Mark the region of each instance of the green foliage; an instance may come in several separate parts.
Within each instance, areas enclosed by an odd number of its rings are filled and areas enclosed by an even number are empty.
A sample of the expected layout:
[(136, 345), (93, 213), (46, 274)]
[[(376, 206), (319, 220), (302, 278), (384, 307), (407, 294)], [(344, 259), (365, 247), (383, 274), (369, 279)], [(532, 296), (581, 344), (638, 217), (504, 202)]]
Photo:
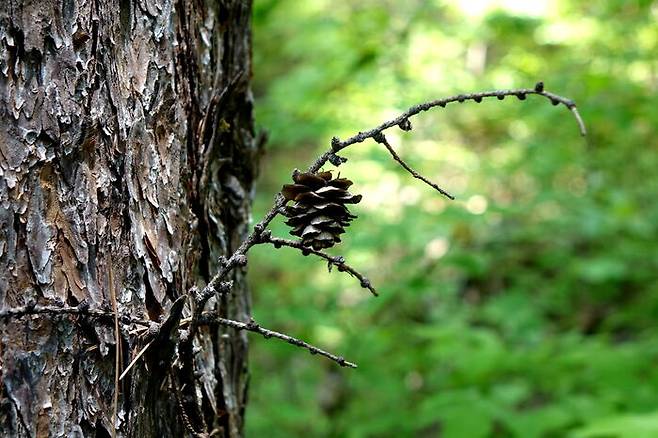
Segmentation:
[[(560, 2), (499, 2), (501, 7), (478, 10), (471, 5), (497, 2), (256, 0), (254, 17), (256, 120), (272, 134), (256, 201), (255, 217), (264, 212), (294, 167), (305, 168), (334, 134), (342, 138), (378, 124), (418, 102), (461, 92), (529, 86), (543, 79), (548, 90), (576, 99), (591, 135), (583, 141), (569, 112), (537, 98), (457, 104), (418, 116), (410, 133), (393, 130), (386, 136), (408, 162), (458, 197), (450, 203), (396, 167), (382, 146), (369, 142), (350, 147), (340, 172), (356, 182), (352, 190), (365, 198), (354, 210), (359, 216), (335, 251), (369, 276), (382, 295), (374, 299), (350, 277), (327, 269), (324, 263), (288, 249), (256, 248), (249, 261), (255, 317), (263, 325), (298, 336), (360, 364), (358, 370), (346, 370), (285, 344), (253, 338), (251, 396), (246, 425), (249, 436), (287, 437), (292, 436), (382, 437), (386, 436), (626, 438), (658, 436), (658, 324), (658, 177), (656, 69), (658, 7), (652, 1)], [(285, 237), (288, 229), (277, 221), (273, 233)]]

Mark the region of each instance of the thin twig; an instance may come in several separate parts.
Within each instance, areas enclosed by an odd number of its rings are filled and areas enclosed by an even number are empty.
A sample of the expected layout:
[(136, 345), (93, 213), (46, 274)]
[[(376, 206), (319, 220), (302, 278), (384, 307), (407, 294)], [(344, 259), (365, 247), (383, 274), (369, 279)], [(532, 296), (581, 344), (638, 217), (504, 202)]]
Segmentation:
[[(379, 135), (385, 130), (397, 125), (406, 130), (410, 129), (409, 119), (421, 112), (436, 107), (444, 107), (449, 103), (470, 100), (478, 102), (487, 97), (495, 97), (502, 100), (507, 96), (516, 96), (522, 100), (529, 94), (537, 94), (545, 97), (555, 104), (564, 104), (575, 115), (581, 129), (581, 134), (585, 134), (584, 126), (573, 101), (543, 90), (543, 83), (538, 83), (533, 90), (525, 88), (509, 90), (500, 90), (458, 95), (421, 104), (411, 108), (396, 118), (383, 123), (377, 127), (365, 132), (361, 132), (344, 141), (334, 138), (330, 149), (324, 153), (309, 167), (308, 172), (315, 173), (329, 161), (340, 163), (340, 159), (336, 161), (336, 153), (351, 145)], [(274, 218), (279, 214), (286, 201), (282, 194), (277, 194), (274, 204), (261, 221), (255, 226), (253, 231), (230, 257), (222, 263), (219, 270), (198, 296), (197, 306), (195, 316), (200, 315), (207, 300), (216, 293), (216, 288), (231, 270), (238, 266), (244, 266), (246, 262), (246, 252), (260, 240), (260, 235)]]
[[(295, 338), (281, 333), (263, 328), (254, 323), (244, 323), (228, 319), (216, 317), (210, 313), (204, 312), (197, 320), (197, 325), (210, 325), (217, 324), (232, 327), (239, 330), (246, 330), (261, 334), (266, 338), (275, 337), (286, 341), (291, 344), (307, 349), (313, 354), (318, 354), (326, 357), (345, 367), (357, 368), (356, 365), (340, 357)], [(88, 309), (79, 309), (75, 307), (35, 306), (28, 309), (24, 307), (0, 310), (0, 319), (36, 315), (76, 315), (96, 317), (101, 316), (105, 319), (113, 319), (114, 313), (110, 312), (92, 311)], [(123, 379), (150, 347), (153, 341), (149, 341), (142, 349), (119, 377), (119, 381)], [(131, 322), (147, 327), (154, 323), (151, 321), (132, 318)], [(180, 320), (178, 328), (182, 329), (192, 323), (193, 317)]]
[(372, 138), (379, 143), (383, 144), (387, 149), (395, 161), (396, 161), (415, 178), (419, 179), (424, 182), (428, 185), (436, 190), (443, 195), (452, 200), (455, 200), (454, 196), (450, 194), (437, 185), (420, 174), (411, 168), (405, 161), (400, 158), (392, 147), (388, 142), (384, 134), (380, 132)]
[(333, 151), (337, 152), (353, 144), (362, 142), (368, 138), (372, 138), (379, 133), (394, 126), (404, 126), (410, 118), (424, 111), (437, 107), (445, 107), (447, 104), (457, 102), (461, 103), (470, 100), (480, 103), (485, 98), (494, 97), (501, 100), (509, 96), (515, 96), (521, 100), (525, 100), (527, 95), (538, 95), (547, 98), (553, 105), (563, 104), (570, 110), (576, 119), (582, 136), (586, 136), (586, 129), (584, 123), (577, 110), (576, 105), (573, 101), (564, 97), (545, 91), (542, 83), (538, 83), (533, 89), (526, 88), (503, 90), (497, 90), (466, 94), (462, 94), (432, 101), (411, 107), (405, 112), (396, 118), (383, 123), (377, 127), (365, 132), (361, 132), (333, 146)]
[[(583, 136), (586, 132), (585, 127), (573, 101), (564, 97), (545, 91), (543, 83), (539, 82), (533, 89), (525, 88), (506, 90), (500, 90), (458, 95), (425, 103), (412, 107), (396, 118), (383, 123), (377, 127), (365, 132), (360, 132), (344, 141), (334, 138), (330, 149), (317, 158), (315, 162), (308, 168), (308, 172), (315, 173), (328, 162), (339, 164), (345, 160), (335, 154), (353, 144), (362, 142), (369, 138), (373, 138), (386, 129), (396, 126), (406, 130), (410, 128), (409, 119), (419, 113), (435, 107), (445, 107), (448, 103), (472, 100), (479, 103), (484, 98), (495, 97), (501, 100), (508, 96), (516, 96), (523, 101), (527, 95), (533, 94), (542, 96), (548, 99), (555, 105), (562, 104), (569, 108), (576, 118)], [(280, 213), (282, 208), (287, 202), (280, 193), (276, 195), (275, 200), (271, 208), (260, 222), (255, 225), (253, 230), (231, 256), (227, 259), (223, 259), (218, 271), (197, 296), (195, 300), (195, 318), (200, 315), (207, 300), (218, 292), (222, 292), (219, 285), (236, 266), (245, 266), (247, 262), (246, 255), (250, 248), (259, 242), (261, 234), (276, 216)], [(193, 329), (189, 335), (194, 335)]]
[(335, 362), (343, 367), (357, 368), (357, 364), (347, 361), (343, 358), (321, 349), (301, 340), (282, 333), (267, 329), (262, 327), (252, 320), (246, 323), (224, 318), (208, 313), (204, 313), (199, 319), (199, 324), (208, 325), (220, 325), (233, 328), (239, 330), (244, 330), (259, 334), (266, 338), (277, 338), (287, 342), (292, 345), (306, 349), (312, 354), (319, 354)]
[(245, 266), (247, 262), (246, 254), (249, 249), (258, 242), (260, 235), (277, 215), (286, 202), (285, 198), (280, 193), (276, 195), (274, 203), (272, 207), (261, 221), (255, 225), (252, 232), (228, 259), (222, 258), (219, 270), (198, 294), (195, 300), (196, 308), (195, 315), (200, 315), (206, 302), (217, 293), (227, 293), (233, 285), (228, 282), (221, 283), (228, 273), (238, 266)]
[(262, 243), (270, 243), (276, 248), (284, 246), (300, 250), (304, 255), (311, 254), (315, 255), (324, 259), (331, 265), (336, 266), (339, 271), (348, 273), (359, 280), (361, 287), (369, 290), (373, 295), (378, 296), (376, 289), (372, 285), (368, 278), (355, 269), (345, 263), (344, 257), (340, 256), (332, 256), (321, 251), (304, 246), (301, 241), (297, 241), (274, 237), (266, 232), (265, 231), (261, 237), (262, 239)]

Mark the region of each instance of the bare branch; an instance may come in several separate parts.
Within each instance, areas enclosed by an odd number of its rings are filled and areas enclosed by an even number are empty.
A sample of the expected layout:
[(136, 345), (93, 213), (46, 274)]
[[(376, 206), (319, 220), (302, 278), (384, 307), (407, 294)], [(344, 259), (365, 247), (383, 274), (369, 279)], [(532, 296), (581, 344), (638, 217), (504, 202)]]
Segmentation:
[[(538, 83), (533, 89), (527, 88), (488, 91), (468, 94), (461, 94), (428, 102), (412, 107), (396, 118), (383, 123), (377, 127), (365, 132), (361, 132), (354, 136), (344, 141), (340, 142), (338, 147), (334, 147), (332, 151), (337, 152), (353, 144), (362, 142), (369, 138), (374, 138), (374, 136), (388, 128), (398, 125), (403, 125), (412, 117), (420, 113), (436, 107), (445, 107), (447, 104), (457, 102), (461, 103), (470, 100), (480, 103), (484, 98), (495, 97), (499, 100), (503, 100), (506, 96), (515, 96), (520, 100), (525, 100), (527, 95), (537, 95), (542, 96), (550, 100), (553, 105), (564, 104), (574, 115), (578, 114), (575, 103), (571, 100), (561, 96), (545, 91), (542, 83)], [(586, 130), (579, 115), (576, 118), (580, 129), (581, 135), (586, 136)]]
[[(528, 95), (538, 95), (547, 98), (554, 105), (563, 104), (572, 112), (579, 126), (581, 135), (586, 135), (585, 125), (577, 110), (575, 103), (571, 100), (544, 90), (544, 84), (540, 82), (532, 88), (487, 91), (483, 92), (457, 95), (424, 103), (410, 108), (395, 119), (387, 121), (368, 131), (360, 132), (344, 141), (334, 137), (331, 142), (331, 148), (318, 157), (308, 169), (309, 173), (316, 173), (328, 162), (338, 166), (347, 160), (336, 154), (351, 145), (362, 142), (369, 138), (386, 141), (382, 133), (387, 129), (396, 126), (405, 131), (412, 130), (410, 118), (420, 113), (436, 107), (445, 107), (448, 103), (471, 101), (480, 102), (485, 98), (496, 97), (499, 101), (508, 96), (515, 96), (520, 100), (525, 100)], [(186, 349), (191, 346), (190, 339), (196, 333), (197, 320), (201, 315), (208, 300), (217, 293), (227, 293), (231, 288), (230, 282), (224, 281), (230, 272), (237, 267), (245, 266), (247, 262), (246, 254), (254, 245), (263, 242), (262, 234), (275, 217), (280, 214), (287, 200), (278, 192), (271, 208), (237, 249), (227, 258), (221, 257), (219, 270), (202, 290), (191, 294), (194, 311), (188, 334), (179, 338), (179, 343), (187, 343)], [(411, 169), (395, 152), (389, 144), (385, 142), (384, 144), (397, 162), (415, 177), (428, 184), (450, 199), (455, 199), (438, 186)], [(343, 268), (361, 281), (362, 286), (367, 288), (376, 295), (368, 280), (351, 267), (342, 263), (336, 265), (339, 269)], [(331, 257), (321, 252), (309, 251), (326, 259)]]
[(222, 285), (222, 281), (226, 276), (230, 272), (237, 266), (245, 266), (247, 261), (245, 256), (249, 249), (258, 242), (260, 235), (277, 215), (286, 202), (285, 198), (279, 193), (275, 197), (274, 203), (272, 207), (261, 221), (255, 225), (252, 232), (228, 259), (224, 258), (220, 259), (220, 267), (218, 271), (195, 298), (196, 309), (197, 315), (201, 313), (206, 302), (215, 294), (219, 292), (227, 292), (231, 286), (227, 282)]
[(204, 313), (199, 319), (199, 324), (208, 325), (220, 325), (233, 328), (239, 330), (244, 330), (259, 334), (267, 339), (272, 337), (280, 339), (298, 347), (306, 349), (313, 355), (318, 354), (323, 356), (335, 362), (343, 367), (357, 368), (357, 365), (344, 359), (343, 357), (335, 355), (312, 345), (301, 340), (282, 333), (267, 329), (262, 327), (252, 320), (247, 323), (237, 321), (219, 317), (209, 313)]
[(321, 251), (310, 248), (305, 246), (299, 241), (285, 239), (274, 237), (272, 237), (268, 230), (261, 235), (261, 243), (271, 243), (275, 248), (279, 248), (283, 246), (294, 248), (300, 250), (303, 255), (313, 254), (326, 260), (331, 265), (336, 266), (338, 271), (345, 272), (358, 279), (362, 288), (368, 289), (373, 295), (378, 296), (376, 289), (372, 285), (368, 278), (355, 269), (345, 263), (344, 257), (340, 256), (332, 256)]
[[(330, 150), (324, 153), (309, 167), (308, 172), (315, 173), (329, 161), (335, 164), (340, 164), (344, 159), (335, 154), (353, 144), (362, 142), (369, 138), (374, 138), (385, 130), (394, 126), (398, 126), (405, 131), (411, 129), (409, 118), (435, 107), (444, 107), (449, 103), (471, 100), (480, 103), (483, 98), (494, 97), (501, 100), (508, 96), (515, 96), (524, 101), (526, 96), (533, 94), (542, 96), (550, 100), (554, 105), (562, 104), (572, 111), (579, 124), (582, 136), (586, 133), (584, 125), (577, 111), (575, 103), (571, 100), (544, 90), (543, 83), (536, 83), (535, 88), (525, 88), (506, 90), (498, 90), (467, 94), (462, 94), (428, 102), (412, 107), (396, 118), (383, 123), (377, 127), (365, 132), (360, 132), (344, 141), (333, 138)], [(252, 246), (259, 242), (260, 235), (276, 216), (280, 213), (281, 209), (286, 203), (285, 199), (280, 193), (275, 196), (274, 204), (261, 221), (254, 228), (251, 234), (244, 240), (240, 246), (222, 265), (217, 273), (199, 294), (200, 299), (197, 303), (197, 316), (203, 311), (203, 307), (207, 301), (215, 292), (220, 283), (233, 268), (246, 265), (246, 254)], [(443, 194), (450, 197), (447, 193)]]
[(392, 147), (388, 142), (384, 134), (380, 132), (381, 133), (376, 134), (373, 139), (379, 143), (384, 144), (384, 145), (392, 156), (395, 161), (397, 162), (415, 178), (419, 179), (424, 182), (428, 185), (436, 190), (443, 195), (452, 200), (455, 200), (454, 196), (450, 194), (437, 185), (420, 174), (411, 168), (405, 161), (400, 158)]
[(420, 113), (436, 107), (444, 108), (447, 104), (457, 102), (474, 101), (479, 104), (484, 98), (495, 97), (499, 100), (503, 100), (506, 96), (515, 96), (520, 100), (525, 100), (528, 95), (538, 95), (547, 98), (554, 105), (563, 104), (572, 112), (578, 124), (581, 135), (586, 136), (586, 128), (574, 101), (564, 97), (544, 90), (544, 82), (538, 82), (534, 88), (524, 88), (504, 90), (497, 90), (466, 94), (461, 94), (420, 104), (412, 107), (394, 119), (385, 122), (367, 131), (360, 132), (344, 141), (334, 137), (331, 143), (331, 149), (320, 156), (309, 168), (308, 172), (316, 172), (329, 161), (333, 163), (336, 159), (338, 152), (353, 144), (362, 142), (368, 139), (373, 138), (383, 131), (392, 127), (397, 126), (406, 131), (411, 129), (409, 119)]
[[(328, 358), (344, 367), (356, 368), (357, 365), (331, 353), (298, 339), (285, 334), (264, 328), (252, 321), (245, 323), (218, 317), (205, 311), (196, 322), (200, 325), (220, 325), (230, 327), (239, 330), (245, 330), (260, 334), (266, 338), (274, 337), (285, 341), (293, 345), (306, 349), (312, 354), (318, 354)], [(114, 324), (114, 312), (89, 309), (85, 307), (27, 306), (0, 310), (0, 320), (11, 319), (34, 315), (57, 316), (64, 316), (73, 315), (105, 319), (110, 324)], [(144, 354), (148, 348), (152, 345), (153, 341), (149, 341), (142, 349), (119, 377), (121, 381)], [(124, 320), (129, 319), (131, 323), (137, 324), (147, 327), (152, 325), (154, 321), (142, 320), (134, 318), (119, 317)], [(180, 321), (179, 329), (193, 322), (192, 318)]]

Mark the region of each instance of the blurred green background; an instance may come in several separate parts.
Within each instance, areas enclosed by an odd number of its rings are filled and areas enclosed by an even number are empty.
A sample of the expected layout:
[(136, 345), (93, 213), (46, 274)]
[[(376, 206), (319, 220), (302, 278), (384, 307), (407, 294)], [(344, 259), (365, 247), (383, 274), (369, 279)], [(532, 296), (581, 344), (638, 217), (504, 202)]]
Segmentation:
[[(657, 1), (577, 1), (281, 0), (254, 1), (254, 83), (257, 123), (271, 134), (253, 216), (259, 219), (295, 166), (304, 169), (335, 134), (341, 138), (372, 127), (419, 102), (455, 94), (497, 88), (530, 87), (542, 79), (550, 91), (575, 99), (591, 133), (583, 140), (569, 111), (536, 97), (457, 104), (416, 116), (413, 132), (387, 131), (389, 140), (409, 163), (457, 197), (452, 203), (404, 172), (381, 146), (371, 141), (348, 148), (344, 154), (350, 161), (338, 170), (355, 182), (352, 191), (365, 197), (352, 211), (359, 215), (340, 246), (331, 250), (364, 272), (382, 293), (374, 299), (349, 276), (328, 271), (324, 262), (288, 249), (255, 248), (249, 268), (256, 319), (265, 326), (297, 336), (360, 364), (357, 370), (341, 369), (331, 362), (275, 340), (252, 337), (250, 403), (247, 413), (247, 434), (253, 437), (575, 437), (658, 437), (658, 139), (658, 25)], [(273, 228), (276, 235), (289, 236), (280, 219)]]

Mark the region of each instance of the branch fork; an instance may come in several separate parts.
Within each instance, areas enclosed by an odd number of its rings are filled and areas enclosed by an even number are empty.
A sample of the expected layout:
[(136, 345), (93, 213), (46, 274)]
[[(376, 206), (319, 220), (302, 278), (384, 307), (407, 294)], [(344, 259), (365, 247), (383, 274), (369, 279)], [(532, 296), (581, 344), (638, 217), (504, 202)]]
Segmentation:
[[(270, 209), (236, 250), (228, 257), (221, 257), (218, 270), (204, 288), (193, 287), (186, 295), (192, 311), (191, 317), (184, 319), (176, 318), (175, 322), (179, 331), (187, 327), (183, 334), (179, 336), (176, 345), (180, 354), (181, 350), (192, 351), (192, 339), (200, 325), (218, 325), (259, 334), (266, 338), (274, 337), (307, 350), (312, 354), (322, 355), (342, 366), (356, 368), (356, 364), (346, 361), (343, 357), (335, 355), (291, 336), (264, 328), (251, 319), (247, 322), (234, 321), (203, 310), (210, 297), (225, 295), (231, 291), (234, 282), (228, 278), (234, 269), (246, 266), (248, 251), (257, 244), (270, 244), (276, 248), (287, 247), (299, 250), (303, 255), (314, 255), (326, 261), (330, 271), (334, 265), (339, 272), (346, 272), (358, 280), (362, 288), (367, 289), (374, 295), (378, 295), (368, 278), (347, 264), (342, 256), (332, 256), (322, 251), (304, 246), (301, 241), (291, 240), (274, 237), (268, 227), (275, 217), (283, 214), (287, 200), (278, 192)], [(306, 172), (315, 174), (328, 162), (338, 167), (348, 159), (337, 154), (350, 146), (371, 139), (384, 146), (392, 157), (404, 170), (450, 199), (455, 199), (452, 195), (414, 170), (396, 153), (384, 134), (385, 130), (396, 127), (404, 131), (412, 131), (411, 118), (423, 112), (436, 107), (445, 108), (449, 103), (472, 101), (480, 104), (486, 97), (501, 100), (513, 95), (523, 102), (530, 94), (546, 98), (554, 105), (564, 105), (575, 118), (582, 136), (586, 135), (585, 125), (573, 101), (545, 90), (544, 82), (539, 82), (532, 88), (499, 90), (457, 95), (420, 104), (412, 107), (397, 117), (367, 131), (363, 131), (343, 141), (336, 137), (331, 138), (330, 148), (322, 154), (311, 164)], [(53, 306), (41, 306), (30, 303), (22, 307), (0, 310), (0, 321), (32, 315), (42, 315), (53, 317), (75, 315), (102, 320), (112, 323), (136, 324), (146, 328), (150, 327), (149, 321), (117, 315), (115, 311), (91, 309), (84, 302), (75, 307)], [(209, 110), (200, 125), (198, 135), (205, 140), (208, 136), (209, 119), (213, 111)], [(122, 379), (153, 342), (154, 337), (139, 353), (119, 378)], [(212, 96), (214, 105), (221, 101), (224, 91)], [(237, 82), (240, 75), (236, 76), (231, 83)]]

